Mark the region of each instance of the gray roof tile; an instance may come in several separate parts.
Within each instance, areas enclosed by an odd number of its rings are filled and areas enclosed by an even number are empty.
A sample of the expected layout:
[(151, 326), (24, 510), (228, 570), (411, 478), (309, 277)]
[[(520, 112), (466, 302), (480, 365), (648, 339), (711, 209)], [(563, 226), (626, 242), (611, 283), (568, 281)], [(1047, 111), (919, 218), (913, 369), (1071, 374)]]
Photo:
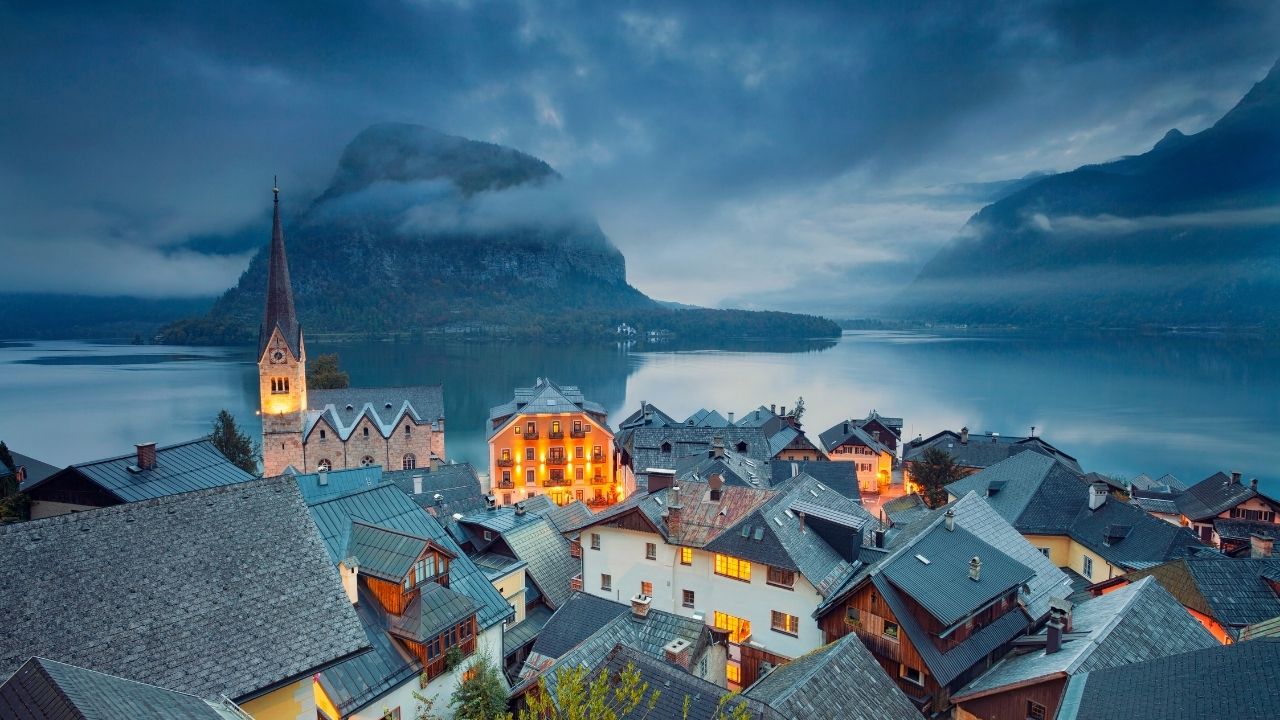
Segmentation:
[(308, 391), (308, 409), (303, 434), (307, 435), (323, 416), (342, 440), (348, 439), (362, 417), (368, 417), (384, 437), (390, 437), (403, 417), (408, 416), (418, 423), (436, 426), (444, 417), (443, 389), (439, 384), (401, 387), (324, 389)]
[(592, 634), (622, 614), (629, 612), (628, 608), (622, 604), (582, 592), (577, 592), (546, 621), (533, 647), (533, 652), (552, 659), (560, 657), (585, 640)]
[(152, 470), (131, 470), (137, 463), (137, 452), (110, 458), (77, 464), (46, 477), (41, 481), (24, 483), (24, 490), (29, 492), (43, 486), (57, 483), (64, 477), (78, 475), (97, 485), (124, 502), (132, 502), (244, 482), (253, 479), (253, 475), (237, 467), (221, 454), (207, 437), (157, 448), (157, 465)]

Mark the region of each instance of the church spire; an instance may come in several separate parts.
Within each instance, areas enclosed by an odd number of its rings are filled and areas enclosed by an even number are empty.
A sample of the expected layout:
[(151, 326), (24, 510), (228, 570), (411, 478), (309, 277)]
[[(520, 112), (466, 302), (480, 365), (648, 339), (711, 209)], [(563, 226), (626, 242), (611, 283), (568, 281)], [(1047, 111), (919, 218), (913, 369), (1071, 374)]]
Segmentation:
[(295, 312), (280, 216), (278, 182), (273, 182), (274, 210), (265, 311), (259, 339), (259, 358), (264, 353), (274, 330), (278, 327), (294, 358), (301, 358), (301, 331)]

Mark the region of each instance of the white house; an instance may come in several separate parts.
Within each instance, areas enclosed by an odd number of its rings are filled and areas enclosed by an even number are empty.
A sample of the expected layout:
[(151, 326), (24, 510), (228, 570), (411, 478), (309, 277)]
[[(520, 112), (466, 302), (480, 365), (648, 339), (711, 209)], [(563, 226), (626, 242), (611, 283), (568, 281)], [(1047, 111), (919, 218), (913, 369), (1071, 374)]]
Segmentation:
[(746, 687), (765, 670), (823, 645), (822, 633), (812, 614), (824, 597), (854, 573), (864, 533), (872, 530), (876, 521), (858, 505), (804, 473), (773, 489), (726, 486), (717, 474), (705, 482), (688, 482), (676, 487), (653, 490), (597, 515), (581, 532), (583, 564), (582, 590), (623, 603), (638, 593), (651, 597), (653, 608), (700, 618), (707, 624), (727, 632), (730, 644), (729, 681), (733, 688)]

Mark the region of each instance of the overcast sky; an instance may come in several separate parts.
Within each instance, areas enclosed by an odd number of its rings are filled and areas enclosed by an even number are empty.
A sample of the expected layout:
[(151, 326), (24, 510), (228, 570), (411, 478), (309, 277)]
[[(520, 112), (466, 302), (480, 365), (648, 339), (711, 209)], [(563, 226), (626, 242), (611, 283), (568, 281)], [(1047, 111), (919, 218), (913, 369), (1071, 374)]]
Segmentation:
[(215, 257), (172, 249), (192, 235), (233, 231), (262, 216), (272, 173), (279, 173), (287, 201), (303, 205), (326, 185), (342, 147), (367, 124), (387, 120), (417, 122), (457, 135), (507, 144), (545, 159), (567, 178), (567, 189), (595, 210), (603, 229), (627, 256), (630, 282), (654, 297), (700, 304), (809, 310), (853, 318), (902, 286), (981, 204), (971, 194), (949, 191), (953, 184), (1009, 179), (1145, 151), (1172, 126), (1191, 133), (1212, 124), (1280, 57), (1280, 2), (930, 2), (913, 11), (903, 2), (751, 3), (410, 1), (322, 2), (100, 2), (14, 3), (0, 0), (0, 251), (7, 290), (155, 295), (214, 295), (234, 282), (248, 257)]

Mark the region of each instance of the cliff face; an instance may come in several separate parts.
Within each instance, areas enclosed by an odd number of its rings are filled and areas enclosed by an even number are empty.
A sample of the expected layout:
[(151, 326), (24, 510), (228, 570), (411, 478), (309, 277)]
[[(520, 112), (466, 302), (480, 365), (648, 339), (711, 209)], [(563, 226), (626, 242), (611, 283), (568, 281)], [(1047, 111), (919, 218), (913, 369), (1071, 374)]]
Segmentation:
[[(560, 188), (560, 178), (545, 162), (508, 148), (449, 136), (415, 125), (383, 124), (367, 128), (346, 147), (329, 187), (285, 228), (295, 298), (302, 324), (310, 332), (368, 332), (409, 331), (443, 326), (492, 323), (524, 313), (541, 315), (566, 310), (649, 308), (655, 303), (626, 283), (624, 258), (589, 215), (580, 210)], [(267, 270), (266, 245), (235, 286), (217, 301), (208, 319), (251, 328), (261, 315)]]
[(933, 257), (897, 303), (895, 315), (926, 320), (979, 323), (1130, 325), (1146, 323), (1234, 325), (1278, 323), (1280, 294), (1280, 68), (1279, 64), (1212, 128), (1190, 136), (1172, 130), (1147, 153), (1044, 178), (982, 209), (968, 223), (960, 237)]

